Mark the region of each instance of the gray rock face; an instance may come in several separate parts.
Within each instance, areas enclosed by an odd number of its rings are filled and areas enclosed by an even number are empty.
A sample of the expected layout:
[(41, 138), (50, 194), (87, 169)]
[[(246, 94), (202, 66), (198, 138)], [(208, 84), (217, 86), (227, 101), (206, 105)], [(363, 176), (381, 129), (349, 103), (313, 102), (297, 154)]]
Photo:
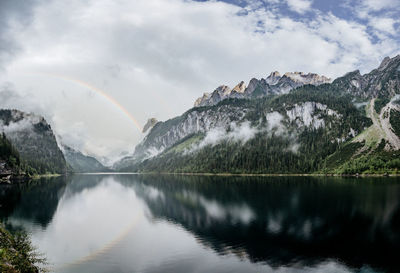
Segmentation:
[(204, 133), (216, 127), (227, 127), (233, 121), (241, 120), (246, 115), (246, 109), (228, 105), (220, 106), (217, 110), (207, 109), (204, 111), (190, 111), (179, 117), (165, 122), (160, 122), (156, 124), (150, 132), (140, 144), (135, 147), (134, 158), (140, 160), (155, 156), (178, 141), (190, 135), (200, 133)]
[(150, 129), (154, 127), (154, 125), (159, 121), (155, 118), (152, 118), (148, 119), (148, 120), (144, 126), (142, 132), (145, 133)]
[(275, 72), (271, 72), (271, 74), (266, 78), (266, 82), (270, 85), (274, 85), (278, 83), (278, 82), (281, 77), (280, 73), (277, 71), (273, 71)]
[(287, 93), (291, 90), (300, 86), (307, 84), (319, 85), (325, 83), (329, 83), (330, 79), (326, 77), (311, 73), (306, 74), (302, 72), (295, 72), (285, 73), (282, 77), (279, 72), (275, 71), (270, 74), (266, 79), (251, 79), (247, 87), (242, 81), (232, 89), (227, 86), (220, 86), (210, 94), (205, 92), (203, 96), (197, 99), (194, 104), (195, 107), (204, 106), (209, 106), (214, 105), (225, 99), (232, 98), (243, 98), (262, 97), (271, 94), (282, 94)]
[(392, 97), (395, 95), (400, 93), (400, 55), (392, 58), (386, 57), (378, 68), (373, 70), (369, 73), (362, 76), (358, 70), (349, 73), (337, 79), (333, 82), (333, 86), (339, 90), (345, 91), (361, 98), (372, 98), (380, 96), (387, 97)]

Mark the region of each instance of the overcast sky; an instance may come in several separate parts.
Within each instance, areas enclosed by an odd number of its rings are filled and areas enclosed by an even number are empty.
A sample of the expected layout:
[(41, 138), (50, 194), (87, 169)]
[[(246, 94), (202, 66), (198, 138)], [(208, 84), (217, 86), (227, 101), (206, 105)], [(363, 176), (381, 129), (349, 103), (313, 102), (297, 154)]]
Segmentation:
[(261, 78), (276, 70), (280, 72), (294, 71), (315, 72), (333, 78), (357, 69), (365, 73), (378, 66), (383, 57), (400, 54), (400, 0), (233, 0), (227, 1), (151, 0), (52, 0), (0, 0), (0, 107), (9, 107), (36, 112), (44, 116), (65, 143), (91, 155), (114, 157), (125, 151), (131, 152), (142, 136), (138, 128), (150, 117), (165, 120), (180, 114), (192, 107), (194, 100), (205, 92), (213, 91), (219, 85), (226, 84), (232, 87), (242, 80), (247, 83), (252, 77)]

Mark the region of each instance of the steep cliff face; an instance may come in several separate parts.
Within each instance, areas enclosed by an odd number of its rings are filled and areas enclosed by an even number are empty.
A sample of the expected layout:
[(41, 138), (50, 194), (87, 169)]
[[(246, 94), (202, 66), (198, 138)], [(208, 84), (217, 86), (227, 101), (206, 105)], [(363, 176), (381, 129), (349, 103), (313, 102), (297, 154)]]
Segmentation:
[(164, 122), (158, 122), (151, 130), (142, 142), (136, 146), (133, 156), (127, 157), (114, 165), (114, 168), (118, 169), (129, 166), (131, 164), (157, 155), (180, 140), (193, 134), (204, 133), (216, 127), (225, 127), (233, 121), (242, 120), (245, 115), (247, 110), (240, 107), (225, 105), (217, 108), (193, 108), (181, 116)]
[(358, 97), (365, 98), (383, 97), (390, 98), (400, 93), (400, 55), (392, 58), (386, 57), (378, 68), (373, 70), (369, 73), (362, 76), (358, 70), (349, 73), (337, 79), (333, 82), (333, 86), (339, 91), (345, 91)]
[[(180, 116), (165, 122), (158, 122), (140, 144), (135, 149), (133, 156), (125, 158), (122, 164), (116, 165), (117, 169), (130, 169), (146, 171), (154, 170), (207, 171), (209, 167), (217, 171), (236, 171), (297, 172), (305, 172), (336, 168), (344, 162), (350, 162), (359, 155), (372, 156), (378, 155), (388, 159), (389, 165), (397, 164), (392, 157), (400, 151), (400, 142), (398, 133), (400, 126), (396, 119), (400, 114), (398, 100), (400, 77), (400, 56), (390, 59), (385, 59), (378, 68), (365, 75), (360, 75), (358, 71), (349, 73), (330, 84), (324, 84), (329, 80), (316, 74), (288, 73), (282, 76), (276, 71), (264, 80), (252, 79), (245, 89), (242, 82), (232, 90), (226, 86), (222, 86), (207, 98), (208, 105), (193, 108)], [(389, 157), (389, 151), (393, 152)]]
[(37, 172), (42, 173), (50, 172), (65, 173), (66, 169), (66, 163), (63, 155), (57, 143), (56, 139), (50, 126), (43, 117), (30, 113), (26, 113), (16, 110), (0, 110), (0, 128), (18, 151), (22, 161), (27, 162), (31, 167), (35, 168)]

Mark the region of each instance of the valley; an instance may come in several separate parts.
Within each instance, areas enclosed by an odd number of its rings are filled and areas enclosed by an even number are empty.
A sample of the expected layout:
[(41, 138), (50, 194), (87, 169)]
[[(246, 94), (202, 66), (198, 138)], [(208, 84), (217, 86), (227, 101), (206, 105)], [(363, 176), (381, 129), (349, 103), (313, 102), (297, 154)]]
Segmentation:
[[(257, 174), (316, 174), (345, 175), (398, 174), (400, 169), (398, 155), (400, 148), (400, 141), (394, 117), (400, 113), (400, 107), (396, 102), (399, 96), (400, 76), (400, 56), (384, 60), (378, 68), (362, 76), (356, 70), (334, 80), (315, 74), (286, 73), (282, 76), (277, 72), (273, 72), (265, 79), (252, 79), (247, 87), (243, 81), (231, 89), (226, 86), (220, 86), (210, 96), (206, 95), (196, 100), (195, 106), (180, 116), (164, 121), (149, 119), (143, 131), (144, 138), (136, 147), (133, 153), (110, 166), (105, 166), (93, 156), (82, 154), (79, 150), (59, 142), (51, 128), (43, 117), (14, 110), (1, 110), (0, 120), (3, 132), (17, 154), (18, 164), (14, 163), (15, 172), (24, 175), (76, 172), (120, 172), (205, 173)], [(361, 162), (374, 160), (378, 164), (368, 169)]]

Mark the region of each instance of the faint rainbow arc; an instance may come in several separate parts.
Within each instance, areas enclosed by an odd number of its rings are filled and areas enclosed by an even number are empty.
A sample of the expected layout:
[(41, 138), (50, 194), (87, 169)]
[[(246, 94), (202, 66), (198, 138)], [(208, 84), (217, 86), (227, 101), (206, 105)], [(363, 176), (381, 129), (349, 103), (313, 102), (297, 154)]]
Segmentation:
[(139, 122), (135, 119), (131, 113), (127, 110), (115, 99), (109, 95), (104, 91), (88, 83), (81, 80), (75, 79), (65, 76), (55, 74), (43, 73), (34, 73), (41, 75), (48, 76), (61, 79), (75, 83), (88, 89), (93, 91), (99, 95), (106, 99), (110, 102), (125, 114), (134, 124), (137, 129), (138, 129), (141, 133), (143, 129)]

